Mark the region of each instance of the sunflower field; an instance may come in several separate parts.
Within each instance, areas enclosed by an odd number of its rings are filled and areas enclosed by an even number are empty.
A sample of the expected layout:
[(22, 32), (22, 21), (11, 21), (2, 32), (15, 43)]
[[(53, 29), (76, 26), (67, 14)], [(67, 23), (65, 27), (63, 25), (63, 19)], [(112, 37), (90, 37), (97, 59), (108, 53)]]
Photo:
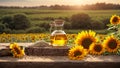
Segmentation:
[[(42, 33), (38, 33), (24, 34), (10, 34), (2, 33), (4, 34), (0, 34), (0, 43), (10, 43), (14, 42), (21, 43), (19, 42), (24, 43), (26, 43), (33, 42), (33, 43), (40, 40), (45, 40), (46, 42), (50, 42), (50, 34), (45, 33), (47, 34)], [(73, 43), (75, 38), (77, 34), (67, 34), (68, 41), (68, 45), (69, 44)]]

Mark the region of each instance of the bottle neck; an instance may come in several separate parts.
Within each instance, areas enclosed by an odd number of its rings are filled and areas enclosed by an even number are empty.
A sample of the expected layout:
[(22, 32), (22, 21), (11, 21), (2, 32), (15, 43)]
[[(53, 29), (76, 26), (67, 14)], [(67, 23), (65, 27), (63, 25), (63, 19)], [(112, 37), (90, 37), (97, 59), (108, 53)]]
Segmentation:
[(56, 28), (55, 26), (56, 30), (62, 30), (62, 27), (64, 26), (56, 26)]

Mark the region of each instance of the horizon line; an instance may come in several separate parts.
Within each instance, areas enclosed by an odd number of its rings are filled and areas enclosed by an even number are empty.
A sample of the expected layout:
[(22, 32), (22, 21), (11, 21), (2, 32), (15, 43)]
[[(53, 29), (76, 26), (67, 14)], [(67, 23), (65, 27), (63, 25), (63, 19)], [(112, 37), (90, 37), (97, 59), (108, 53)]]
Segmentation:
[(31, 5), (33, 6), (27, 5), (22, 6), (18, 5), (1, 5), (0, 3), (0, 6), (7, 7), (32, 7), (43, 6), (47, 6), (48, 7), (56, 5), (63, 6), (83, 6), (90, 5), (94, 5), (98, 3), (113, 4), (114, 5), (120, 5), (120, 3), (112, 3), (100, 2), (95, 2), (97, 3), (88, 4), (76, 5), (63, 4), (56, 4), (46, 5), (42, 4), (44, 5)]

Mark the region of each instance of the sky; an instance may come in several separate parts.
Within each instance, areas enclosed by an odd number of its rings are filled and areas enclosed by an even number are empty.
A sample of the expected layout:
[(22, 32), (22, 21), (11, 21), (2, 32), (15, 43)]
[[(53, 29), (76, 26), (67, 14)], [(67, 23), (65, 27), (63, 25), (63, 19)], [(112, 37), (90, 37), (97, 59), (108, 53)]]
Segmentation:
[(83, 5), (90, 4), (101, 3), (106, 2), (104, 3), (109, 3), (120, 4), (120, 0), (0, 0), (0, 5), (3, 6), (34, 6), (47, 5), (48, 6), (57, 4), (62, 5)]

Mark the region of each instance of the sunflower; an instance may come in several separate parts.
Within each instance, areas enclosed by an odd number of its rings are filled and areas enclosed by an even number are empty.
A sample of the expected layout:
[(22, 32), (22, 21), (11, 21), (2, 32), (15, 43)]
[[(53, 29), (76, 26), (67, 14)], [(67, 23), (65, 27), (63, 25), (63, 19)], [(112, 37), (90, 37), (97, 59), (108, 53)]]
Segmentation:
[(69, 51), (68, 55), (70, 59), (75, 60), (80, 60), (84, 58), (87, 54), (87, 50), (85, 49), (81, 46), (76, 46), (72, 47)]
[(119, 47), (119, 42), (117, 38), (116, 38), (112, 35), (107, 37), (106, 38), (103, 42), (103, 44), (106, 48), (108, 52), (113, 52), (117, 51), (117, 50)]
[(95, 38), (96, 34), (94, 31), (88, 30), (90, 31), (83, 31), (80, 33), (78, 35), (75, 41), (75, 42), (76, 45), (80, 45), (84, 47), (85, 49), (89, 49), (89, 46), (93, 43), (97, 42), (97, 38), (96, 37)]
[(110, 23), (114, 25), (116, 25), (120, 23), (120, 17), (116, 15), (113, 15), (110, 20)]
[(102, 44), (94, 43), (90, 46), (90, 48), (89, 50), (90, 54), (98, 55), (101, 55), (105, 50), (103, 45)]
[(19, 44), (14, 43), (12, 44), (10, 44), (10, 48), (14, 58), (15, 57), (18, 58), (16, 57), (20, 58), (24, 56), (25, 55), (24, 50), (24, 49), (19, 46), (17, 45)]

